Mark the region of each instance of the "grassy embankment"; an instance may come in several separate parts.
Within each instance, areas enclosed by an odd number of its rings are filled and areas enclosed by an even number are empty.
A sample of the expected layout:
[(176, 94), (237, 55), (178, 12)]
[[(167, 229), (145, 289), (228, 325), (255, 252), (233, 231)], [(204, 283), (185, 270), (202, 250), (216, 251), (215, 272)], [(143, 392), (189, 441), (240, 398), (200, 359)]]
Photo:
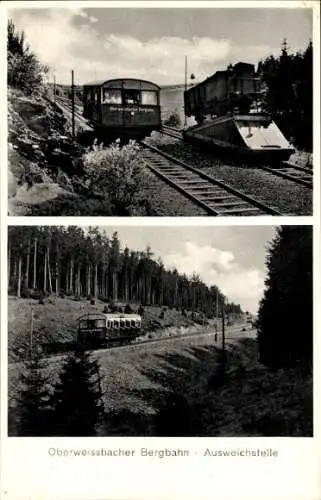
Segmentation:
[[(254, 338), (244, 338), (244, 334), (254, 336), (255, 332), (244, 332), (240, 330), (227, 348), (226, 372), (223, 377), (220, 369), (221, 351), (214, 345), (213, 336), (204, 335), (181, 339), (173, 337), (165, 343), (151, 344), (94, 352), (93, 356), (99, 361), (103, 378), (102, 385), (105, 409), (105, 424), (101, 431), (101, 435), (148, 436), (159, 435), (196, 436), (312, 436), (312, 375), (301, 366), (276, 370), (267, 369), (258, 362), (257, 342)], [(46, 318), (46, 323), (66, 337), (73, 334), (75, 320), (81, 309), (81, 304), (68, 299), (64, 304), (58, 300), (58, 308), (52, 308), (53, 304), (35, 307), (35, 326)], [(26, 310), (31, 305), (26, 302), (9, 299), (9, 345), (15, 335), (25, 331), (28, 325)], [(11, 364), (9, 368), (9, 400), (11, 408), (18, 386), (18, 378), (22, 364)], [(51, 359), (46, 369), (54, 382), (58, 374), (64, 357)], [(173, 318), (178, 322), (178, 312), (169, 311)], [(155, 320), (155, 312), (150, 311), (150, 318)], [(13, 324), (13, 310), (16, 318)], [(53, 309), (60, 312), (54, 315)]]

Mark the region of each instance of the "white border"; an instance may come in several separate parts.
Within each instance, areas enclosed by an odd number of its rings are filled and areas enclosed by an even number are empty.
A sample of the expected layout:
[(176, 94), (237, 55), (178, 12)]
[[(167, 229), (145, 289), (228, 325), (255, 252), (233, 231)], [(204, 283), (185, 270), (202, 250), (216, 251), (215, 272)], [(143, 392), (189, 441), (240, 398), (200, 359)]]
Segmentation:
[[(321, 349), (320, 341), (316, 334), (320, 327), (318, 308), (321, 287), (320, 200), (320, 9), (317, 1), (300, 2), (296, 1), (221, 1), (215, 2), (195, 1), (132, 1), (95, 2), (61, 2), (47, 1), (3, 2), (0, 6), (1, 24), (6, 30), (6, 10), (20, 8), (71, 8), (75, 7), (140, 8), (296, 8), (314, 7), (314, 173), (314, 215), (310, 217), (169, 218), (47, 217), (7, 217), (7, 152), (6, 147), (7, 119), (1, 121), (1, 333), (1, 406), (2, 498), (17, 500), (77, 499), (172, 500), (204, 498), (258, 500), (321, 500), (321, 474), (320, 408), (321, 394), (319, 381), (321, 373), (319, 360)], [(314, 324), (314, 408), (315, 438), (273, 438), (255, 439), (208, 438), (180, 439), (144, 438), (46, 439), (7, 438), (7, 335), (7, 225), (69, 225), (102, 225), (111, 227), (131, 225), (138, 226), (226, 226), (309, 225), (314, 224), (314, 303), (315, 307)], [(69, 447), (97, 447), (99, 441), (99, 447), (133, 447), (138, 450), (142, 445), (156, 448), (169, 447), (187, 447), (195, 456), (188, 459), (147, 459), (127, 460), (88, 458), (53, 458), (48, 456), (48, 446)], [(205, 459), (201, 457), (205, 447), (243, 448), (275, 448), (281, 453), (277, 459)], [(6, 118), (6, 64), (4, 60), (0, 91), (3, 98), (0, 103), (1, 116)], [(1, 37), (0, 53), (4, 55), (5, 39)]]

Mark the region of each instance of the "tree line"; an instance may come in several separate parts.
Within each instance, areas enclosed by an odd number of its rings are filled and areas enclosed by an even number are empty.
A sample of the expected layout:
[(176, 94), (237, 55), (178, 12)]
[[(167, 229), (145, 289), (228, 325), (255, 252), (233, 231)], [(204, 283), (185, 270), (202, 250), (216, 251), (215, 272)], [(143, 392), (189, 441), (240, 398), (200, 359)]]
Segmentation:
[(127, 246), (122, 250), (117, 231), (110, 236), (93, 227), (87, 230), (74, 226), (62, 227), (8, 226), (8, 279), (9, 293), (24, 298), (33, 297), (35, 291), (43, 295), (54, 294), (58, 296), (68, 296), (93, 298), (113, 302), (138, 303), (144, 305), (156, 305), (196, 310), (212, 316), (215, 311), (217, 301), (221, 304), (226, 303), (226, 313), (242, 314), (239, 304), (227, 303), (227, 299), (217, 286), (207, 286), (195, 272), (191, 277), (180, 273), (175, 269), (166, 269), (161, 259), (155, 260), (149, 246), (143, 251), (130, 250)]
[(270, 112), (277, 123), (285, 134), (297, 147), (312, 151), (313, 143), (313, 46), (311, 40), (304, 51), (298, 51), (291, 55), (286, 40), (284, 40), (280, 55), (277, 57), (271, 55), (258, 63), (258, 73), (263, 83), (263, 107), (266, 111)]

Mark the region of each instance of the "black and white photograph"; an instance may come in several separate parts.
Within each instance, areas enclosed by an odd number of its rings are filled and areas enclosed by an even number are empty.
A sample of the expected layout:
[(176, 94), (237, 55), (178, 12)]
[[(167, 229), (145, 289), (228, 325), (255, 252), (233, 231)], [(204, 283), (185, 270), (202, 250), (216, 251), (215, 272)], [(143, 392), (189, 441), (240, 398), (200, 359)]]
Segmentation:
[(313, 158), (313, 2), (306, 2), (306, 8), (170, 8), (150, 8), (146, 2), (144, 8), (114, 8), (66, 7), (28, 6), (8, 9), (7, 40), (8, 159), (8, 213), (12, 216), (252, 216), (312, 215)]
[(320, 500), (320, 313), (321, 254), (320, 155), (320, 3), (316, 0), (122, 0), (76, 1), (10, 0), (0, 3), (1, 214), (0, 218), (1, 362), (0, 499), (15, 500)]
[(264, 436), (313, 437), (312, 331), (312, 226), (153, 227), (147, 226), (96, 227), (10, 226), (8, 237), (8, 276), (9, 436), (87, 436), (239, 437)]

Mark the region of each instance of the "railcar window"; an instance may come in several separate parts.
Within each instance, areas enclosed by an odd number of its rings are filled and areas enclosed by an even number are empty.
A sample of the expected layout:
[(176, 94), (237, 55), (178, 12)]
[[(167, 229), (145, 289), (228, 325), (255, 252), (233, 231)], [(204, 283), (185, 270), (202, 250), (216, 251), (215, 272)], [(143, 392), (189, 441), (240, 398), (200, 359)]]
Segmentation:
[(120, 320), (120, 327), (121, 329), (125, 328), (125, 320)]
[(124, 90), (123, 99), (124, 97), (124, 104), (127, 105), (139, 105), (140, 103), (140, 91), (136, 90)]
[(87, 320), (87, 328), (90, 329), (94, 329), (96, 327), (95, 322), (96, 324), (96, 320)]
[(105, 320), (103, 319), (99, 319), (97, 320), (96, 321), (96, 328), (104, 328), (105, 326)]
[(136, 321), (135, 320), (131, 320), (131, 327), (135, 327), (136, 325)]
[(80, 322), (80, 328), (82, 329), (86, 329), (87, 327), (87, 321), (83, 320), (81, 321)]
[(141, 94), (141, 104), (144, 105), (157, 105), (157, 92), (151, 91), (142, 91)]
[(131, 324), (130, 320), (126, 320), (126, 327), (129, 328), (130, 328)]
[(122, 101), (121, 90), (115, 89), (109, 89), (103, 88), (102, 94), (102, 102), (106, 104), (122, 104)]

